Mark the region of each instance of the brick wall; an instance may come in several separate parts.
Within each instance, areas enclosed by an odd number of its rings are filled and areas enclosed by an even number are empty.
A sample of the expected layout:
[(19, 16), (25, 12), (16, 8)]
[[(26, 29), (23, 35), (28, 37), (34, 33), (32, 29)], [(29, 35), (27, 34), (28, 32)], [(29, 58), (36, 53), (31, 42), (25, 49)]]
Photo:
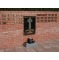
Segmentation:
[[(57, 12), (53, 11), (0, 11), (0, 47), (1, 49), (6, 48), (10, 48), (15, 47), (19, 45), (22, 46), (25, 41), (26, 41), (28, 37), (32, 37), (35, 41), (41, 42), (39, 41), (53, 40), (59, 39), (59, 12), (55, 11)], [(36, 16), (36, 30), (35, 34), (31, 35), (26, 35), (22, 34), (24, 33), (24, 20), (23, 16)]]

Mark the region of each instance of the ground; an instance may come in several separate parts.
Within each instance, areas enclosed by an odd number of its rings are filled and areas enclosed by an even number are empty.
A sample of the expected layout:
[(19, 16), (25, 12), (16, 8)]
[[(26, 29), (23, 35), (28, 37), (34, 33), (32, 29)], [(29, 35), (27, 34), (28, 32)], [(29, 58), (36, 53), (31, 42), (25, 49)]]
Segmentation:
[(57, 40), (51, 40), (43, 42), (37, 42), (37, 45), (33, 47), (29, 48), (25, 48), (24, 46), (18, 46), (14, 48), (4, 49), (0, 49), (0, 52), (59, 52), (59, 39), (55, 39)]

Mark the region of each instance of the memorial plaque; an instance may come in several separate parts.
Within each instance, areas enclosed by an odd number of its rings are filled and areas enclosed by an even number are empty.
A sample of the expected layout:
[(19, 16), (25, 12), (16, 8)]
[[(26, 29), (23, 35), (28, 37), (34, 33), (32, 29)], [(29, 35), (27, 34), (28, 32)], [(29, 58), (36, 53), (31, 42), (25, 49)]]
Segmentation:
[(24, 16), (24, 34), (26, 35), (35, 34), (35, 27), (36, 29), (35, 24), (36, 17), (34, 16)]

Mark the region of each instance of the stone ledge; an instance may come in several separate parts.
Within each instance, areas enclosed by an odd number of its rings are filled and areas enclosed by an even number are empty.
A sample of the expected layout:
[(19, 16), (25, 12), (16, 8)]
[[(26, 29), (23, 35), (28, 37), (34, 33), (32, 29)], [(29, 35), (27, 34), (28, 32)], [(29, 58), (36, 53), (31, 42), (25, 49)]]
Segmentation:
[(30, 43), (32, 44), (26, 43), (25, 46), (27, 48), (32, 48), (37, 46), (39, 45), (35, 42), (36, 43)]

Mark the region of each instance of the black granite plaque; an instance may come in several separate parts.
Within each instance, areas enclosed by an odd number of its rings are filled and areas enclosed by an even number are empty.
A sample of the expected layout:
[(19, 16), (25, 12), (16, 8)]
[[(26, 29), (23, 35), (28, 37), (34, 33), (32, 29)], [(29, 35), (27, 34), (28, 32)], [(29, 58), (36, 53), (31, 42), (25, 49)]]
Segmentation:
[(34, 16), (24, 16), (24, 34), (26, 35), (35, 34), (35, 27), (36, 29), (35, 24), (36, 17)]

